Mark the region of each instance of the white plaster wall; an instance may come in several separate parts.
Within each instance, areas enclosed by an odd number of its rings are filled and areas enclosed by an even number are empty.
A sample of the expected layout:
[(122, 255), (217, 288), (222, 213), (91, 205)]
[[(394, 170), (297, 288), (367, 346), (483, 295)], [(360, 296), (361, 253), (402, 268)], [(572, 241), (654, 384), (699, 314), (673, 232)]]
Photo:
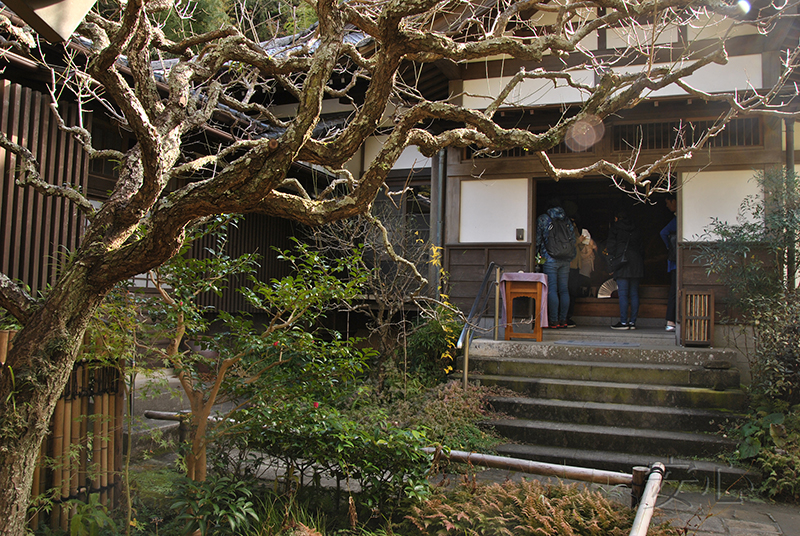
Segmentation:
[[(730, 91), (735, 89), (746, 90), (753, 87), (762, 88), (762, 59), (760, 54), (749, 55), (730, 57), (727, 65), (710, 64), (703, 67), (690, 76), (683, 79), (687, 84), (697, 89), (708, 92), (717, 92)], [(672, 84), (660, 90), (651, 93), (645, 96), (655, 97), (683, 95), (687, 93), (676, 85)], [(626, 66), (613, 69), (617, 72), (624, 73), (639, 72), (642, 66)], [(656, 67), (668, 67), (672, 64), (656, 64)]]
[[(507, 98), (504, 105), (514, 107), (537, 105), (570, 103), (583, 101), (584, 94), (579, 90), (569, 86), (564, 82), (558, 81), (555, 86), (551, 80), (525, 80), (512, 91)], [(498, 95), (504, 86), (510, 81), (513, 77), (504, 77), (500, 78), (492, 78), (465, 80), (463, 84), (464, 97), (463, 106), (479, 109), (485, 108), (492, 102), (493, 96)], [(570, 73), (575, 81), (589, 85), (594, 85), (594, 73), (587, 70), (577, 70)]]
[[(607, 45), (608, 49), (634, 47), (639, 48), (652, 46), (653, 42), (653, 25), (637, 25), (632, 28), (629, 26), (609, 28), (606, 35)], [(655, 44), (673, 43), (678, 41), (678, 29), (675, 25), (656, 29)]]
[(757, 172), (753, 170), (732, 170), (728, 171), (707, 171), (695, 173), (683, 173), (680, 192), (679, 215), (682, 240), (691, 241), (699, 241), (713, 217), (732, 223), (737, 221), (741, 204), (745, 197), (749, 195), (763, 196), (759, 183), (753, 178)]
[[(420, 153), (416, 146), (410, 146), (403, 151), (392, 169), (410, 169), (419, 170), (431, 166), (431, 158), (426, 157)], [(388, 138), (388, 136), (378, 136), (369, 138), (365, 142), (364, 146), (365, 156), (364, 161), (365, 169), (374, 160)]]
[[(532, 24), (538, 26), (554, 25), (557, 21), (558, 13), (552, 12), (539, 11), (531, 17), (530, 22)], [(595, 9), (578, 9), (576, 17), (575, 24), (579, 24), (584, 21), (597, 19), (597, 15)], [(564, 2), (550, 2), (551, 7), (553, 4), (562, 5)]]
[[(743, 90), (762, 87), (762, 63), (760, 54), (731, 57), (727, 65), (710, 64), (684, 79), (689, 85), (700, 90), (714, 93), (735, 90)], [(513, 107), (583, 102), (585, 95), (580, 90), (568, 86), (560, 81), (554, 86), (551, 80), (526, 80), (517, 86), (503, 104)], [(492, 97), (498, 94), (512, 77), (465, 80), (463, 84), (463, 106), (482, 109), (487, 107), (492, 101)], [(645, 95), (651, 97), (685, 95), (686, 91), (673, 84), (665, 88)], [(575, 80), (588, 85), (594, 85), (594, 73), (587, 70), (572, 71)], [(613, 68), (618, 73), (635, 73), (641, 70), (643, 66), (625, 66)], [(668, 67), (672, 64), (657, 64), (656, 67)]]
[(528, 206), (530, 198), (528, 184), (528, 179), (505, 179), (501, 180), (466, 180), (461, 182), (460, 224), (459, 242), (464, 243), (489, 242), (516, 242), (516, 229), (520, 228), (525, 229), (525, 240), (530, 240), (528, 225)]
[(704, 15), (700, 15), (687, 26), (687, 36), (690, 41), (701, 39), (718, 39), (721, 35), (726, 35), (730, 37), (745, 35), (759, 35), (758, 30), (755, 26), (748, 24), (742, 24), (728, 18), (716, 14), (712, 16)]

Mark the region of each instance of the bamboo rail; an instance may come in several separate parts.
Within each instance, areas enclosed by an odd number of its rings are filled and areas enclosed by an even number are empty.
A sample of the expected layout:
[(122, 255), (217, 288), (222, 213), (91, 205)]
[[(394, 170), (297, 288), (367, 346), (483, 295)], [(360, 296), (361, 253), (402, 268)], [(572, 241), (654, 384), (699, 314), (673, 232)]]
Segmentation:
[[(89, 494), (99, 493), (102, 505), (115, 506), (121, 495), (122, 439), (124, 411), (122, 377), (119, 367), (100, 364), (89, 359), (100, 345), (84, 339), (82, 351), (84, 358), (77, 361), (52, 417), (49, 437), (43, 442), (33, 476), (32, 497), (37, 497), (53, 489), (55, 500), (48, 520), (38, 512), (32, 514), (29, 525), (32, 530), (37, 530), (42, 523), (49, 523), (50, 529), (67, 531), (75, 508), (70, 506), (72, 500), (86, 500)], [(2, 330), (0, 334), (0, 366), (5, 363), (15, 332)]]

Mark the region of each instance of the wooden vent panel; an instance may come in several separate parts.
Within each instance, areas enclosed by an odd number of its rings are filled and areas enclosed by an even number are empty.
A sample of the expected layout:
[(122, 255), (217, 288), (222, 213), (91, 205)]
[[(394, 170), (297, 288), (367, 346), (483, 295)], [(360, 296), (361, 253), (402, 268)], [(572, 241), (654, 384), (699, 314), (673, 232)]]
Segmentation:
[(714, 319), (714, 294), (712, 290), (703, 291), (685, 290), (682, 296), (682, 303), (683, 321), (681, 333), (681, 342), (683, 346), (710, 346), (713, 341)]

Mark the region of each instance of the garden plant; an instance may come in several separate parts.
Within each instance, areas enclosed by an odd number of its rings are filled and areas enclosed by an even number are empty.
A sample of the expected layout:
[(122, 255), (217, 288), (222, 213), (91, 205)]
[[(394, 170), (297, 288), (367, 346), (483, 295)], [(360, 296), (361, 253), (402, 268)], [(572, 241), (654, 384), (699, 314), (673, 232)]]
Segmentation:
[(706, 266), (730, 290), (726, 323), (739, 327), (739, 346), (748, 358), (752, 377), (750, 389), (751, 400), (749, 418), (734, 431), (740, 441), (736, 456), (743, 463), (755, 463), (765, 476), (760, 490), (769, 496), (800, 500), (800, 290), (797, 286), (796, 248), (800, 230), (800, 182), (794, 173), (778, 169), (754, 176), (764, 194), (746, 198), (741, 205), (738, 221), (731, 223), (714, 220), (708, 229), (696, 260)]

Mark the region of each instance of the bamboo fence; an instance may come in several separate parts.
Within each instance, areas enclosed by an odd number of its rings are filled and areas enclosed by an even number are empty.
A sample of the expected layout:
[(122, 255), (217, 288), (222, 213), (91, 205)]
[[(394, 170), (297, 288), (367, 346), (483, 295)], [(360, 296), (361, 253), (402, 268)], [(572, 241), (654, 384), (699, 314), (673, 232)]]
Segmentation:
[[(33, 498), (48, 496), (52, 498), (52, 508), (47, 515), (44, 509), (37, 509), (30, 519), (30, 527), (35, 530), (47, 522), (52, 530), (68, 530), (71, 517), (75, 509), (73, 500), (86, 501), (90, 494), (99, 493), (101, 504), (115, 508), (121, 497), (121, 474), (123, 455), (123, 428), (124, 392), (120, 368), (92, 359), (100, 345), (85, 340), (81, 351), (84, 358), (77, 361), (67, 384), (56, 406), (50, 425), (50, 433), (43, 443), (34, 475), (31, 494)], [(0, 331), (0, 364), (4, 363), (15, 332)]]

